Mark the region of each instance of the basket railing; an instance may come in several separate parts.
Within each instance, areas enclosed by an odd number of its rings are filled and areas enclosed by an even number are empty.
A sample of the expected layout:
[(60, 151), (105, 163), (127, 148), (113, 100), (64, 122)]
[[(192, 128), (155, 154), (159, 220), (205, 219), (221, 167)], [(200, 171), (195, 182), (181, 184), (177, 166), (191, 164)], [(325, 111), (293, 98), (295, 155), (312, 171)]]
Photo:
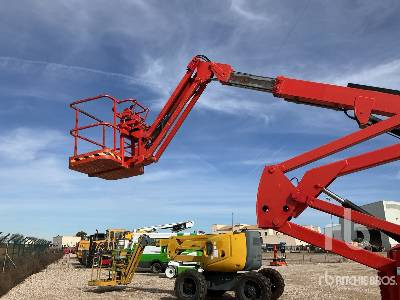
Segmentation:
[[(119, 138), (119, 130), (118, 126), (120, 114), (117, 110), (119, 104), (129, 105), (129, 109), (133, 111), (143, 119), (143, 121), (147, 118), (149, 110), (134, 99), (125, 99), (119, 100), (107, 94), (101, 94), (96, 96), (78, 100), (70, 104), (70, 107), (75, 110), (75, 127), (69, 131), (74, 138), (74, 156), (79, 155), (78, 146), (79, 139), (97, 146), (101, 149), (108, 148), (106, 143), (107, 142), (107, 128), (111, 128), (112, 132), (112, 150), (115, 152), (119, 151), (122, 156), (125, 153), (125, 149), (131, 148), (130, 144), (126, 145), (124, 139)], [(84, 103), (100, 100), (107, 100), (111, 101), (111, 109), (113, 113), (111, 122), (107, 122), (86, 111), (80, 106)], [(86, 135), (82, 132), (91, 128), (95, 128), (96, 127), (101, 127), (101, 141), (97, 141), (93, 138)], [(90, 124), (80, 125), (80, 117), (81, 115), (85, 116), (94, 121), (94, 123)], [(126, 151), (127, 153), (132, 155), (132, 152)]]

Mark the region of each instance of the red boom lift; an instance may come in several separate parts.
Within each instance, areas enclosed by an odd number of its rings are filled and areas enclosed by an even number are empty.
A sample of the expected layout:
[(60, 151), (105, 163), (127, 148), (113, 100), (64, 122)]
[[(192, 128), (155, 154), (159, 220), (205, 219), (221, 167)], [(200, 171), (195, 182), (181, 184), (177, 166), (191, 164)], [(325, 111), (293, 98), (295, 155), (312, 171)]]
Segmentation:
[[(393, 300), (400, 300), (400, 245), (389, 250), (388, 256), (384, 257), (363, 249), (353, 247), (342, 241), (331, 238), (293, 223), (289, 220), (297, 217), (308, 207), (337, 216), (385, 233), (399, 242), (400, 226), (380, 219), (370, 215), (349, 201), (341, 201), (341, 206), (332, 204), (317, 198), (322, 193), (332, 193), (326, 188), (339, 177), (400, 159), (400, 144), (396, 144), (313, 168), (306, 172), (298, 184), (294, 185), (285, 174), (291, 171), (385, 133), (399, 136), (400, 116), (400, 91), (361, 85), (350, 84), (346, 87), (300, 80), (279, 76), (275, 78), (262, 77), (234, 71), (230, 65), (213, 62), (203, 55), (194, 57), (189, 63), (185, 74), (159, 114), (150, 126), (145, 122), (149, 110), (133, 99), (118, 100), (108, 95), (102, 95), (77, 101), (71, 104), (76, 114), (75, 128), (71, 132), (75, 139), (74, 155), (69, 160), (70, 169), (85, 173), (89, 176), (112, 180), (143, 174), (145, 166), (158, 161), (168, 145), (209, 83), (215, 80), (222, 84), (272, 93), (276, 97), (292, 102), (305, 104), (347, 112), (353, 110), (355, 119), (360, 126), (360, 130), (278, 164), (265, 167), (259, 184), (256, 207), (258, 227), (263, 228), (271, 228), (375, 269), (383, 281), (380, 287), (382, 299)], [(106, 122), (85, 111), (83, 107), (84, 103), (102, 99), (110, 100), (114, 117), (111, 122)], [(78, 142), (79, 138), (94, 144), (100, 148), (92, 152), (78, 153)], [(91, 128), (102, 128), (102, 142), (85, 137), (82, 132)], [(95, 122), (84, 126), (80, 125), (79, 118), (82, 114)], [(106, 146), (106, 132), (112, 130), (111, 146)], [(397, 284), (385, 284), (389, 279), (394, 280)]]

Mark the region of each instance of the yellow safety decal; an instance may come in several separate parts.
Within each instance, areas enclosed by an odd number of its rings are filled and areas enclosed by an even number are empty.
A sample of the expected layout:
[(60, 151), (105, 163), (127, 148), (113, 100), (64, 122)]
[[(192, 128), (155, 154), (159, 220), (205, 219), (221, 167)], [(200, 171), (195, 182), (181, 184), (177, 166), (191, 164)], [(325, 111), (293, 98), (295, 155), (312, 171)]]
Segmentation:
[(111, 156), (116, 159), (121, 160), (121, 157), (111, 152), (99, 152), (94, 154), (82, 156), (71, 159), (71, 161), (72, 163), (80, 161), (91, 158), (102, 156)]

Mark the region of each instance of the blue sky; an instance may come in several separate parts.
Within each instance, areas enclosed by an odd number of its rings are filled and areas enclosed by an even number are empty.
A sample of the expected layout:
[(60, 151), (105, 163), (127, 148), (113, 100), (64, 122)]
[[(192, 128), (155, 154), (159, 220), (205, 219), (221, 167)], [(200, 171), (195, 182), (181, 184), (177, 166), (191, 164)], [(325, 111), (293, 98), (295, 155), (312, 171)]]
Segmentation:
[[(199, 228), (208, 231), (212, 223), (229, 223), (233, 211), (237, 222), (255, 224), (255, 204), (258, 181), (264, 165), (281, 161), (357, 129), (356, 124), (340, 113), (283, 102), (267, 94), (227, 87), (214, 83), (210, 85), (158, 164), (147, 167), (145, 175), (114, 182), (85, 177), (68, 169), (68, 158), (73, 152), (73, 141), (68, 133), (74, 124), (74, 115), (67, 105), (74, 100), (106, 92), (118, 97), (134, 97), (151, 109), (150, 121), (155, 116), (183, 74), (188, 61), (196, 54), (204, 54), (216, 61), (230, 64), (238, 71), (267, 76), (284, 75), (302, 79), (341, 84), (352, 82), (399, 89), (400, 76), (399, 1), (393, 1), (164, 1), (44, 1), (6, 2), (0, 12), (0, 185), (0, 231), (19, 232), (48, 238), (58, 234), (72, 234), (82, 229), (88, 232), (109, 227), (134, 227), (193, 219)], [(339, 179), (331, 188), (360, 204), (381, 200), (398, 200), (397, 189), (399, 182), (398, 163)], [(296, 222), (303, 224), (325, 225), (331, 222), (330, 217), (308, 209)], [(397, 141), (385, 136), (335, 157), (339, 158)], [(304, 168), (293, 174), (301, 177)]]

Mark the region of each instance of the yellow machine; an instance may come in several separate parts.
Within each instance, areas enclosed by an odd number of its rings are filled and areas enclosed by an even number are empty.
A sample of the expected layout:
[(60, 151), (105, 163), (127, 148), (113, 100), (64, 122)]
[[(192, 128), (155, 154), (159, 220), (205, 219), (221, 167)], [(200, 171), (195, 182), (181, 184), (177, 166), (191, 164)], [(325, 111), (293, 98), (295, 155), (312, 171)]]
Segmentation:
[(77, 258), (82, 265), (83, 263), (84, 253), (85, 251), (89, 251), (90, 245), (90, 241), (88, 240), (81, 240), (78, 244), (76, 255), (77, 255)]
[[(246, 233), (230, 234), (212, 234), (193, 236), (180, 236), (172, 237), (168, 239), (160, 241), (160, 246), (166, 246), (168, 255), (171, 260), (182, 262), (196, 262), (200, 264), (202, 268), (208, 271), (227, 272), (234, 272), (241, 271), (246, 269), (246, 262), (248, 266), (261, 263), (261, 256), (257, 257), (257, 253), (247, 248), (246, 241)], [(203, 256), (195, 256), (182, 253), (188, 250), (195, 251), (202, 251)]]
[[(235, 291), (237, 298), (241, 300), (260, 299), (278, 299), (284, 291), (284, 282), (282, 276), (274, 269), (266, 268), (256, 272), (262, 265), (262, 255), (260, 234), (256, 231), (246, 231), (237, 233), (176, 236), (157, 241), (150, 238), (146, 235), (141, 236), (134, 250), (131, 254), (125, 249), (113, 251), (111, 268), (102, 268), (101, 263), (92, 276), (89, 286), (106, 286), (125, 285), (130, 284), (145, 247), (149, 245), (157, 245), (167, 248), (168, 255), (171, 260), (179, 262), (196, 262), (193, 268), (188, 269), (177, 275), (175, 282), (175, 293), (178, 299), (192, 300), (202, 300), (208, 295), (221, 296), (227, 291)], [(202, 252), (200, 256), (189, 255), (194, 251)], [(107, 274), (107, 278), (102, 278), (103, 274)]]
[[(154, 244), (154, 241), (146, 235), (142, 235), (139, 239), (135, 248), (132, 254), (129, 254), (127, 249), (114, 250), (112, 258), (112, 263), (111, 268), (105, 269), (102, 266), (102, 260), (98, 265), (98, 267), (92, 269), (92, 277), (88, 284), (91, 286), (107, 286), (126, 285), (131, 282), (136, 270), (140, 260), (140, 258), (144, 250), (147, 245)], [(104, 269), (108, 274), (108, 279), (101, 279)], [(114, 252), (118, 250), (118, 253)]]
[(104, 266), (108, 266), (112, 261), (112, 251), (116, 249), (125, 249), (132, 238), (132, 232), (125, 229), (107, 229), (104, 240), (98, 240), (93, 242), (93, 245), (90, 250), (90, 262), (89, 266), (96, 267), (106, 265)]
[(106, 238), (104, 242), (104, 246), (109, 250), (113, 250), (117, 248), (119, 246), (123, 246), (131, 240), (133, 235), (132, 232), (125, 229), (108, 229), (106, 232)]
[(117, 243), (127, 243), (131, 240), (132, 236), (132, 232), (125, 229), (108, 229), (105, 234), (103, 233), (97, 233), (90, 235), (88, 240), (83, 240), (79, 243), (78, 247), (77, 256), (80, 263), (87, 267), (91, 267), (98, 264), (98, 261), (96, 253), (103, 252), (108, 249), (113, 250), (117, 245)]

